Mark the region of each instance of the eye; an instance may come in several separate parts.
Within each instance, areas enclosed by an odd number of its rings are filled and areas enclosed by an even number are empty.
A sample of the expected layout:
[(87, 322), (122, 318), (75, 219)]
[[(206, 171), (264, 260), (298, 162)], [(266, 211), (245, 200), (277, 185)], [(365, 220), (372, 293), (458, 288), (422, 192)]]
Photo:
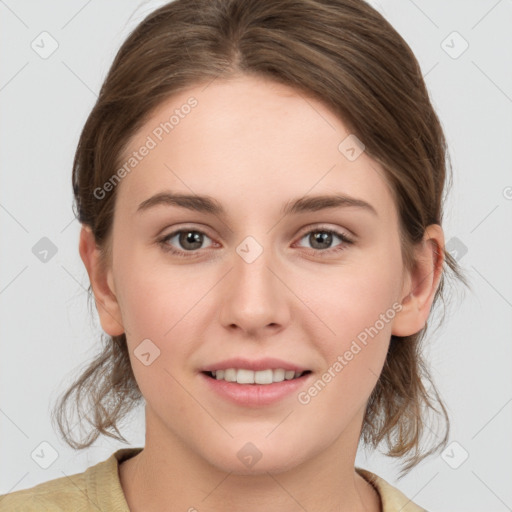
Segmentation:
[[(336, 253), (346, 248), (346, 246), (354, 243), (350, 237), (344, 233), (332, 229), (319, 227), (319, 228), (314, 229), (307, 232), (302, 236), (300, 240), (306, 238), (311, 244), (313, 251), (316, 255), (324, 256), (324, 253), (329, 254)], [(343, 242), (334, 248), (330, 247), (336, 237)]]
[[(186, 254), (196, 251), (201, 248), (205, 237), (211, 240), (206, 234), (201, 231), (193, 229), (184, 229), (173, 232), (158, 241), (164, 250), (172, 253), (178, 256), (189, 257), (194, 255), (191, 254)], [(178, 249), (168, 243), (174, 238), (175, 238), (177, 242), (184, 250)]]
[[(167, 235), (158, 241), (164, 251), (169, 252), (180, 257), (194, 257), (198, 255), (205, 238), (210, 239), (210, 237), (200, 230), (184, 228), (186, 229), (177, 230)], [(331, 255), (345, 249), (349, 245), (355, 243), (349, 236), (342, 232), (327, 228), (319, 227), (303, 234), (300, 240), (307, 238), (312, 245), (310, 250), (317, 256)], [(332, 249), (331, 245), (336, 236), (342, 243)], [(178, 248), (170, 243), (175, 238), (175, 243), (180, 244)]]

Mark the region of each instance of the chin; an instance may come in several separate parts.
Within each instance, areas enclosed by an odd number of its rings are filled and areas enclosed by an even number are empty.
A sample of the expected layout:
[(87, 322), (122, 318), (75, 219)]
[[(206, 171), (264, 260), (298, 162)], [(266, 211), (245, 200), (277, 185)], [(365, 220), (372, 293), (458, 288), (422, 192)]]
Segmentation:
[(308, 457), (305, 452), (303, 443), (297, 440), (297, 446), (290, 446), (286, 447), (278, 442), (272, 443), (267, 439), (258, 443), (258, 441), (233, 441), (229, 447), (219, 447), (219, 450), (204, 456), (208, 462), (223, 472), (239, 475), (264, 475), (268, 473), (277, 474), (291, 470), (301, 464)]

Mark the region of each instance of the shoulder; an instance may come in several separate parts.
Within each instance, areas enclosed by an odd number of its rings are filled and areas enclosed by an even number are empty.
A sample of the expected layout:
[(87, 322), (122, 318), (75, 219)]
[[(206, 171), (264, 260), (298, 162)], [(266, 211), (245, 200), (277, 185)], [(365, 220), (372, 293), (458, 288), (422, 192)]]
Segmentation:
[(385, 480), (374, 473), (364, 469), (355, 467), (356, 471), (364, 478), (376, 488), (380, 496), (382, 504), (382, 512), (428, 512), (423, 508), (416, 504), (397, 488), (393, 486)]
[(73, 510), (87, 510), (86, 497), (83, 492), (86, 490), (85, 477), (85, 472), (65, 477), (59, 478), (39, 484), (30, 488), (17, 491), (2, 495), (0, 495), (0, 512), (8, 512), (30, 512), (34, 511), (49, 512), (70, 510), (70, 505), (73, 505)]
[(138, 447), (119, 450), (112, 454), (109, 458), (90, 467), (84, 472), (62, 477), (39, 484), (30, 488), (0, 495), (0, 512), (83, 512), (95, 510), (107, 510), (123, 512), (128, 510), (120, 484), (118, 474), (118, 467), (119, 461), (129, 457), (140, 451)]

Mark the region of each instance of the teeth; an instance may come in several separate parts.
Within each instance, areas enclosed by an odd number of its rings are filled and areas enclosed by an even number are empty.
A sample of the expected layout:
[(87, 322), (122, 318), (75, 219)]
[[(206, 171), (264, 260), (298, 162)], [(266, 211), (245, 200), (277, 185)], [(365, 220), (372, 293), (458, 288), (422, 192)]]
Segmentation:
[(236, 382), (239, 384), (269, 384), (293, 379), (301, 376), (304, 372), (294, 372), (293, 370), (275, 369), (269, 369), (258, 371), (243, 369), (228, 368), (230, 369), (211, 371), (212, 376), (218, 380), (224, 380), (230, 382)]

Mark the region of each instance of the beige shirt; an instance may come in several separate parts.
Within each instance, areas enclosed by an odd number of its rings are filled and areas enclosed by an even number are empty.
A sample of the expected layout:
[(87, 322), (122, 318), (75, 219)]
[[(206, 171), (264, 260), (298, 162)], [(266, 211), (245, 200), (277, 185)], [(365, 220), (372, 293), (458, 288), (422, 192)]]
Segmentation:
[[(143, 448), (125, 448), (117, 451), (104, 461), (90, 467), (84, 472), (56, 479), (39, 484), (31, 488), (0, 495), (0, 512), (130, 512), (120, 483), (118, 469), (121, 462), (139, 453)], [(376, 488), (380, 496), (383, 507), (381, 512), (427, 512), (412, 502), (400, 491), (375, 474), (363, 469), (355, 467), (356, 471)]]

